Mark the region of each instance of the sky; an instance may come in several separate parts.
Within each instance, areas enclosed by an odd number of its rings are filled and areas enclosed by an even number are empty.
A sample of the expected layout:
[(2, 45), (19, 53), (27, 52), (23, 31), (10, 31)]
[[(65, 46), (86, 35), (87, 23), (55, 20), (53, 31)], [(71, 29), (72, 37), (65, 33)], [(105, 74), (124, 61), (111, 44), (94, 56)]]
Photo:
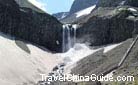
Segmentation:
[(74, 0), (27, 0), (29, 1), (38, 7), (42, 9), (48, 13), (51, 14), (61, 12), (65, 12), (69, 11), (72, 4)]

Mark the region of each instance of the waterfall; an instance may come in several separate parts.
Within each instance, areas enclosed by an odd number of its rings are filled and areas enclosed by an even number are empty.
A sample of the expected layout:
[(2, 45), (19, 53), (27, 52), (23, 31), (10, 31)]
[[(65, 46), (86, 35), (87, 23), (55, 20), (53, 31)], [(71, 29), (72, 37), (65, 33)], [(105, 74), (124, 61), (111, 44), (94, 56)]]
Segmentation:
[(69, 24), (65, 24), (67, 25), (63, 25), (63, 33), (62, 37), (63, 35), (62, 44), (62, 51), (64, 52), (68, 50), (73, 47), (76, 42), (76, 26), (71, 25)]

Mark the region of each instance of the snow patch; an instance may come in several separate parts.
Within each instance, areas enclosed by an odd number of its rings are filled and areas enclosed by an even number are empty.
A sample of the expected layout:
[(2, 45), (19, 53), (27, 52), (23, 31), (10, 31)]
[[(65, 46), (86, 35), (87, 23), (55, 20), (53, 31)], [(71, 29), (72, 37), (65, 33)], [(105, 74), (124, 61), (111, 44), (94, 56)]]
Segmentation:
[[(65, 68), (65, 73), (70, 73), (72, 68), (74, 68), (75, 67), (77, 62), (86, 57), (93, 54), (98, 51), (102, 50), (103, 48), (103, 47), (95, 49), (90, 49), (87, 45), (83, 44), (76, 44), (73, 49), (72, 47), (68, 52), (60, 54), (60, 56), (64, 58), (65, 59), (64, 62), (67, 62), (67, 66)], [(123, 43), (118, 43), (120, 44), (115, 44), (108, 46), (104, 47), (104, 53), (106, 53), (113, 49), (122, 44)], [(110, 73), (109, 75), (111, 75)]]
[(106, 47), (104, 47), (104, 53), (106, 53), (113, 49), (122, 44), (123, 43), (118, 43), (120, 44), (116, 44), (110, 45)]
[(46, 11), (46, 5), (45, 4), (40, 2), (41, 1), (35, 0), (28, 0), (28, 1), (37, 7), (43, 10), (44, 11)]
[(25, 12), (26, 12), (26, 11), (20, 8), (20, 11)]
[(77, 29), (78, 28), (78, 24), (74, 24), (71, 26), (75, 29)]
[(125, 0), (121, 2), (120, 5), (124, 5), (126, 1), (127, 0)]
[(137, 12), (137, 10), (133, 8), (129, 8), (127, 9), (133, 12)]
[(82, 44), (76, 43), (73, 48), (71, 48), (68, 52), (57, 54), (66, 60), (67, 63), (69, 60), (70, 63), (74, 63), (85, 57), (87, 57), (89, 55), (94, 53), (100, 49), (91, 49), (87, 46), (84, 44)]
[(75, 63), (82, 59), (88, 56), (89, 55), (90, 55), (98, 51), (99, 50), (101, 49), (90, 49), (87, 45), (83, 44), (76, 43), (73, 48), (71, 48), (68, 52), (62, 53), (55, 54), (57, 55), (55, 56), (60, 56), (63, 60), (66, 65), (65, 67), (65, 71), (63, 72), (68, 73), (70, 73), (72, 68), (77, 64)]
[(58, 46), (60, 44), (58, 40), (57, 39), (56, 43)]
[(23, 43), (20, 43), (26, 45), (30, 51), (30, 54), (21, 49), (22, 48), (17, 45), (16, 41), (8, 36), (2, 36), (4, 35), (0, 33), (0, 84), (5, 85), (23, 85), (25, 82), (28, 85), (33, 85), (37, 83), (37, 81), (41, 80), (41, 78), (40, 74), (48, 74), (53, 68), (55, 66), (60, 62), (63, 61), (56, 56), (55, 56), (51, 53), (49, 53), (31, 44), (27, 44), (27, 43), (20, 41)]
[(97, 6), (95, 5), (92, 6), (87, 8), (76, 13), (77, 17), (76, 15), (77, 18), (81, 16), (90, 14), (92, 10), (95, 10), (93, 9)]
[(66, 17), (67, 16), (66, 13), (63, 13), (62, 17), (60, 18), (62, 19)]

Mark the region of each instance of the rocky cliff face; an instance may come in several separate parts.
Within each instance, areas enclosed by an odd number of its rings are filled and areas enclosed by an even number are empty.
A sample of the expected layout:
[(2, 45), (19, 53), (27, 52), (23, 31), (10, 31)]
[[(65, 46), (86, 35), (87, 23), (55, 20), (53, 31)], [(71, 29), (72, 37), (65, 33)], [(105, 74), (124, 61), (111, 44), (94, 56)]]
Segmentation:
[[(87, 42), (91, 44), (92, 45), (103, 45), (107, 44), (120, 42), (126, 40), (126, 39), (131, 37), (137, 33), (138, 29), (137, 22), (138, 24), (137, 17), (138, 19), (137, 1), (133, 0), (97, 0), (99, 1), (93, 0), (87, 0), (83, 1), (75, 0), (70, 11), (75, 14), (73, 14), (69, 16), (62, 20), (61, 21), (61, 22), (66, 23), (76, 24), (76, 23), (80, 25), (78, 29), (77, 30), (77, 34), (78, 42), (85, 43), (83, 42)], [(95, 2), (97, 7), (92, 11), (91, 12), (90, 14), (76, 18), (76, 13), (73, 12), (76, 12), (81, 9), (88, 8), (86, 7), (88, 6), (92, 6)], [(87, 6), (86, 6), (86, 2), (87, 4)], [(83, 5), (80, 5), (81, 4)]]
[[(126, 40), (126, 39), (131, 37), (136, 34), (137, 34), (138, 29), (137, 22), (138, 24), (137, 17), (138, 12), (135, 9), (135, 12), (128, 9), (130, 9), (129, 7), (123, 8), (123, 7), (121, 8), (111, 8), (113, 9), (105, 8), (99, 8), (98, 10), (91, 14), (92, 15), (88, 20), (88, 21), (83, 24), (82, 25), (78, 30), (77, 33), (78, 38), (81, 38), (80, 41), (78, 42), (90, 42), (92, 46), (93, 45), (103, 45), (107, 44), (120, 42)], [(81, 37), (82, 37), (84, 38), (82, 39)]]
[(98, 2), (98, 6), (107, 7), (115, 7), (121, 5), (127, 5), (131, 6), (138, 7), (138, 4), (136, 0), (99, 0)]
[(75, 0), (70, 10), (70, 14), (72, 14), (76, 12), (91, 6), (97, 3), (97, 0)]
[(77, 34), (78, 42), (88, 42), (92, 45), (103, 45), (107, 44), (120, 42), (125, 40), (128, 38), (129, 38), (138, 33), (138, 24), (137, 26), (138, 20), (138, 10), (137, 5), (138, 3), (134, 0), (113, 0), (99, 0), (97, 4), (97, 8), (90, 14), (86, 16), (72, 22), (70, 23), (77, 23), (81, 26), (77, 29)]
[(115, 7), (119, 5), (124, 5), (126, 2), (126, 0), (99, 0), (98, 5), (98, 6), (103, 7)]
[(138, 3), (137, 0), (127, 0), (126, 3), (126, 5), (135, 6), (133, 7), (138, 7)]
[(39, 45), (44, 46), (53, 51), (57, 51), (58, 52), (62, 50), (62, 31), (62, 24), (53, 17), (45, 13), (40, 13), (36, 11), (29, 8), (24, 7), (20, 7), (14, 0), (0, 0), (0, 15), (1, 19), (0, 24), (0, 31), (4, 33), (12, 35), (25, 40), (35, 43)]
[(129, 6), (138, 7), (138, 4), (136, 0), (75, 0), (74, 3), (73, 3), (71, 8), (70, 11), (69, 15), (65, 18), (61, 20), (60, 21), (64, 23), (71, 23), (76, 22), (74, 23), (79, 22), (81, 21), (81, 18), (82, 18), (83, 21), (83, 17), (85, 18), (88, 18), (86, 17), (82, 16), (82, 17), (77, 18), (76, 19), (76, 14), (74, 13), (78, 13), (77, 12), (85, 9), (96, 4), (96, 8), (101, 7), (107, 7), (111, 8), (111, 7), (126, 6), (126, 5)]

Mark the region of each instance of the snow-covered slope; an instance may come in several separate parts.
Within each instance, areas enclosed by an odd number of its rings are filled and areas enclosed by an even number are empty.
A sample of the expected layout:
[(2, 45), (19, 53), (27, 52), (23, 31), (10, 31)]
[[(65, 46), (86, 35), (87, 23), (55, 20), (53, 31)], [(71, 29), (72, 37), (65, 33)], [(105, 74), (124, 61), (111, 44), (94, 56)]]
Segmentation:
[(104, 53), (106, 53), (110, 51), (118, 46), (122, 44), (123, 43), (118, 43), (120, 44), (115, 44), (104, 47)]
[(77, 12), (84, 9), (96, 4), (98, 4), (96, 3), (100, 0), (74, 0), (74, 1), (71, 7), (70, 11), (70, 15), (75, 13), (76, 12)]
[(97, 5), (95, 4), (89, 7), (76, 12), (70, 15), (69, 15), (59, 21), (63, 22), (61, 23), (75, 23), (78, 22), (76, 23), (80, 22), (81, 18), (83, 21), (84, 17), (85, 17), (92, 13), (96, 8)]
[(92, 6), (87, 8), (80, 11), (74, 14), (77, 14), (76, 18), (77, 16), (77, 18), (81, 16), (90, 14), (92, 11), (92, 9), (93, 11), (96, 6), (97, 5), (95, 5)]
[(38, 2), (40, 1), (38, 0), (28, 0), (28, 1), (40, 9), (44, 11), (46, 11), (46, 7), (45, 3)]
[[(0, 85), (33, 85), (37, 83), (37, 81), (41, 80), (41, 78), (40, 74), (47, 74), (51, 71), (54, 66), (60, 62), (60, 59), (52, 54), (53, 53), (49, 53), (31, 44), (28, 44), (21, 41), (15, 41), (14, 38), (9, 37), (4, 35), (5, 34), (0, 33)], [(25, 48), (29, 50), (30, 51), (21, 50)]]
[(31, 9), (41, 13), (45, 13), (46, 12), (46, 8), (45, 4), (40, 2), (36, 0), (15, 0), (16, 2), (20, 7), (31, 8)]
[(67, 52), (66, 53), (54, 54), (51, 53), (45, 50), (45, 51), (31, 44), (23, 42), (23, 41), (16, 40), (13, 38), (0, 33), (0, 85), (33, 85), (37, 83), (37, 82), (41, 80), (41, 75), (39, 74), (47, 74), (47, 75), (51, 72), (54, 67), (61, 63), (66, 63), (65, 72), (67, 73), (71, 71), (72, 66), (75, 66), (75, 63), (84, 58), (92, 54), (101, 49), (102, 49), (106, 50), (104, 51), (105, 53), (115, 48), (121, 44), (116, 44), (100, 48), (96, 49), (91, 49), (87, 46), (84, 44), (77, 44)]
[(72, 68), (77, 65), (76, 64), (76, 63), (89, 56), (90, 55), (94, 54), (94, 53), (99, 51), (102, 50), (103, 50), (103, 53), (106, 53), (111, 51), (123, 43), (114, 44), (101, 47), (97, 48), (98, 49), (93, 49), (85, 44), (76, 43), (73, 48), (71, 48), (68, 52), (56, 54), (56, 56), (60, 56), (63, 60), (66, 65), (65, 67), (65, 71), (63, 72), (68, 73), (70, 73)]

